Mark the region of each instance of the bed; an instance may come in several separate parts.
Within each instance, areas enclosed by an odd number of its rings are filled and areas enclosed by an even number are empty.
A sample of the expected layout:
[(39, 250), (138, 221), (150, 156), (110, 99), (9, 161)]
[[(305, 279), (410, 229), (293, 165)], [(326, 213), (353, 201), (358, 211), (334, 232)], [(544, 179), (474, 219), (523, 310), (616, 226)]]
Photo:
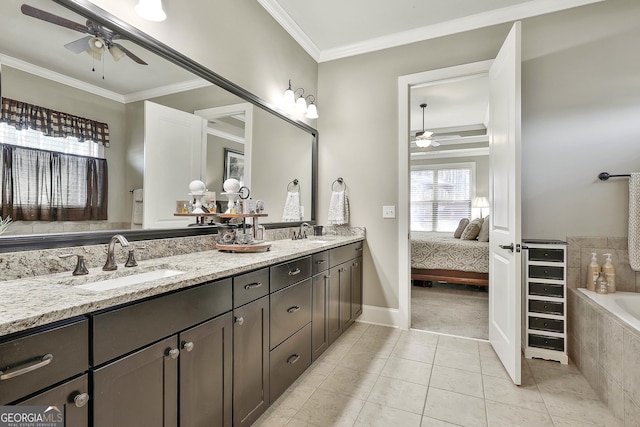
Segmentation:
[(411, 231), (411, 281), (439, 281), (480, 286), (488, 286), (489, 258), (489, 243), (476, 240), (463, 240), (454, 238), (452, 233)]

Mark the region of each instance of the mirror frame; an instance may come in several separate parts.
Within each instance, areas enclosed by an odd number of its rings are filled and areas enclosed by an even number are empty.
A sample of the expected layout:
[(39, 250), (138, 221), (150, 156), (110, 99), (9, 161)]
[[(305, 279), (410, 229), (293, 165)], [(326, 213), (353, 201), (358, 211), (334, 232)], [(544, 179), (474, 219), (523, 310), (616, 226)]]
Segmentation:
[[(85, 17), (110, 28), (140, 46), (198, 76), (226, 90), (244, 100), (309, 133), (312, 139), (312, 182), (311, 219), (309, 223), (316, 224), (318, 157), (318, 144), (319, 134), (316, 129), (277, 108), (259, 97), (150, 36), (133, 26), (121, 20), (86, 0), (51, 0)], [(217, 227), (213, 226), (193, 227), (168, 229), (122, 230), (97, 231), (74, 233), (39, 234), (0, 238), (0, 252), (6, 252), (32, 250), (89, 245), (106, 243), (111, 236), (116, 233), (122, 234), (132, 241), (204, 235), (217, 233)], [(299, 226), (302, 222), (276, 222), (264, 224), (267, 229), (294, 227)]]

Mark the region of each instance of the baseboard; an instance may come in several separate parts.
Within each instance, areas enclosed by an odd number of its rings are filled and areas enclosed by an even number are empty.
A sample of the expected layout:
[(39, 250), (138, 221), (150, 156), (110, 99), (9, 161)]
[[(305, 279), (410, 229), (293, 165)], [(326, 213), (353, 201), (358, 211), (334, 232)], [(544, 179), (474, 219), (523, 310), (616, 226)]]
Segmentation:
[(363, 305), (363, 311), (361, 315), (357, 320), (359, 322), (370, 324), (399, 328), (400, 322), (400, 311), (397, 309), (366, 305)]

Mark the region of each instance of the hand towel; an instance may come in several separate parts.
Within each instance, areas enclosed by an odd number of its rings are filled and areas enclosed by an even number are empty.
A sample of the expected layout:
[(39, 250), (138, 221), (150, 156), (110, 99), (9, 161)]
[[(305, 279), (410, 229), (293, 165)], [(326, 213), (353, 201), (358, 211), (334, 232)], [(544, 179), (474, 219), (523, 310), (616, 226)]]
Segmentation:
[(283, 222), (289, 222), (300, 221), (302, 216), (301, 214), (300, 199), (299, 192), (288, 192), (284, 208), (282, 219)]
[(631, 173), (629, 181), (629, 205), (628, 228), (628, 248), (629, 264), (634, 271), (640, 271), (640, 173)]
[(331, 195), (328, 217), (328, 224), (333, 225), (343, 225), (349, 223), (349, 204), (348, 197), (345, 191), (333, 191)]
[(133, 192), (132, 215), (132, 225), (142, 225), (143, 219), (143, 189), (134, 189)]

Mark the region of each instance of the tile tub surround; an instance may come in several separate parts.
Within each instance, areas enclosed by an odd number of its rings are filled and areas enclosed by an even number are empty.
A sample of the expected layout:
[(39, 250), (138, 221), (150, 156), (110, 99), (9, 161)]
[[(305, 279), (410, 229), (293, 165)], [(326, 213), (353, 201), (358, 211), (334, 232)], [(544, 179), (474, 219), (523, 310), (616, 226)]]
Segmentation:
[(616, 273), (616, 286), (618, 291), (629, 292), (640, 292), (640, 272), (636, 272), (632, 270), (629, 264), (628, 251), (628, 241), (626, 237), (568, 237), (567, 276), (567, 286), (572, 289), (582, 287), (586, 287), (586, 280), (587, 267), (591, 260), (591, 253), (597, 253), (598, 264), (602, 265), (606, 258), (603, 253), (612, 253), (612, 260)]
[[(72, 286), (83, 283), (99, 274), (104, 274), (100, 268), (104, 262), (106, 245), (98, 245), (98, 249), (83, 247), (99, 251), (99, 267), (89, 267), (89, 275), (72, 277), (73, 261), (66, 265), (63, 272), (34, 274), (28, 270), (40, 263), (58, 263), (57, 255), (65, 252), (59, 249), (38, 251), (19, 261), (8, 262), (8, 254), (0, 254), (0, 265), (8, 263), (7, 272), (18, 269), (24, 274), (23, 278), (0, 281), (0, 336), (5, 335), (103, 309), (230, 276), (297, 258), (324, 250), (364, 240), (363, 232), (348, 236), (337, 236), (325, 243), (313, 243), (308, 240), (273, 240), (270, 251), (258, 253), (225, 253), (200, 246), (188, 238), (177, 243), (170, 239), (145, 242), (159, 245), (158, 253), (167, 255), (156, 258), (140, 260), (138, 266), (129, 270), (142, 272), (158, 268), (166, 268), (184, 271), (181, 275), (100, 292), (85, 290)], [(122, 267), (123, 259), (118, 259), (118, 274), (128, 273), (129, 269)], [(184, 246), (191, 248), (190, 253), (176, 255), (175, 251)]]
[(640, 372), (638, 360), (640, 359), (640, 333), (636, 330), (596, 303), (580, 291), (568, 289), (569, 332), (570, 340), (569, 347), (570, 357), (602, 401), (616, 417), (626, 426), (640, 426)]

